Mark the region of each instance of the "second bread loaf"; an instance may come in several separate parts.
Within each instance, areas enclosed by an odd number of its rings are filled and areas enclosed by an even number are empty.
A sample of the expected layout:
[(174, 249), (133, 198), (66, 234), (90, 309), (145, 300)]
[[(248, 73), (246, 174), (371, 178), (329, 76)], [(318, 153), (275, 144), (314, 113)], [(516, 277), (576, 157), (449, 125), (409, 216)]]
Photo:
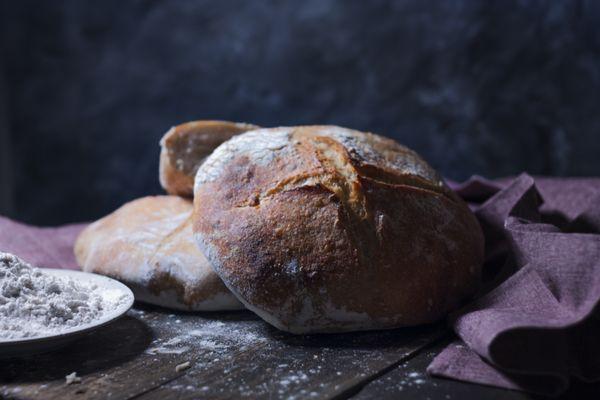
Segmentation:
[(210, 267), (207, 260), (197, 247), (192, 238), (191, 219), (192, 204), (189, 200), (173, 196), (150, 196), (127, 203), (111, 214), (89, 225), (79, 236), (75, 245), (75, 255), (83, 270), (109, 276), (123, 282), (132, 288), (137, 300), (165, 307), (191, 311), (217, 311), (243, 308)]

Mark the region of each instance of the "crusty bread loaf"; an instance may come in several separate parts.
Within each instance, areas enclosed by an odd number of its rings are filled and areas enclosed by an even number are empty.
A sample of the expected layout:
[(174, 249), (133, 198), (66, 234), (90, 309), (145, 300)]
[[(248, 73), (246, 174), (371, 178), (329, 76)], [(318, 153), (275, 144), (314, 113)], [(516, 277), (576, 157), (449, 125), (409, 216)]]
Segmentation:
[(439, 320), (477, 290), (483, 256), (483, 237), (478, 223), (464, 202), (445, 186), (436, 172), (414, 152), (387, 138), (333, 126), (305, 126), (254, 130), (235, 137), (219, 146), (199, 169), (195, 181), (193, 227), (198, 244), (224, 282), (248, 308), (279, 329), (295, 333), (332, 332), (390, 328), (428, 323)]
[(248, 124), (223, 121), (193, 121), (173, 127), (164, 135), (160, 142), (161, 148), (159, 174), (160, 183), (167, 193), (187, 197), (191, 197), (193, 193), (193, 183), (196, 172), (199, 166), (210, 153), (219, 145), (233, 136), (259, 127)]
[(119, 280), (131, 287), (135, 294), (136, 300), (176, 309), (209, 311), (237, 309), (244, 308), (227, 289), (219, 278), (212, 270), (207, 261), (194, 242), (191, 227), (191, 218), (192, 206), (191, 201), (174, 196), (157, 196), (141, 198), (126, 204), (111, 214), (88, 226), (79, 236), (75, 245), (75, 255), (83, 270), (109, 276)]

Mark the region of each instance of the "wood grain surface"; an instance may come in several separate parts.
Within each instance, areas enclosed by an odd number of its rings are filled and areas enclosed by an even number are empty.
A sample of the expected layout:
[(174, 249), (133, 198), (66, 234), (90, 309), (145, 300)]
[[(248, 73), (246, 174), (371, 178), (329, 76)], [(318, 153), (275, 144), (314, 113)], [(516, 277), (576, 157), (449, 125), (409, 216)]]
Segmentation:
[[(137, 305), (124, 318), (58, 350), (41, 355), (22, 358), (0, 359), (0, 397), (10, 399), (203, 399), (324, 399), (461, 398), (506, 398), (518, 400), (531, 398), (526, 394), (426, 377), (424, 368), (441, 348), (448, 333), (442, 324), (417, 328), (335, 335), (292, 336), (274, 329), (249, 312), (174, 314), (159, 308)], [(81, 378), (81, 383), (66, 385), (65, 376), (74, 372)]]
[[(137, 306), (124, 318), (57, 351), (32, 357), (3, 360), (0, 366), (0, 393), (6, 397), (22, 399), (103, 399), (158, 398), (163, 399), (224, 398), (334, 398), (353, 392), (386, 370), (393, 367), (419, 349), (441, 337), (445, 330), (441, 325), (410, 329), (338, 335), (294, 336), (276, 330), (248, 312), (193, 314), (173, 314), (161, 309)], [(65, 376), (73, 372), (82, 378), (82, 383), (66, 385)], [(176, 366), (190, 362), (190, 368), (177, 371)]]

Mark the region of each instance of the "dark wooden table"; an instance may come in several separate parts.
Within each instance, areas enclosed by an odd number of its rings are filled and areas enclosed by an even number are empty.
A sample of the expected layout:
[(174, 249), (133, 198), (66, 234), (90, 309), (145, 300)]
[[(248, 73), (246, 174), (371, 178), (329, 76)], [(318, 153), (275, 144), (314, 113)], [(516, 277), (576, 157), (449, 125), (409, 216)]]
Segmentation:
[[(247, 398), (270, 399), (416, 399), (529, 399), (535, 396), (516, 392), (428, 377), (425, 373), (426, 366), (447, 342), (450, 334), (443, 325), (388, 331), (333, 335), (295, 336), (278, 331), (248, 312), (192, 314), (174, 314), (158, 308), (137, 305), (123, 318), (55, 352), (24, 358), (0, 359), (0, 397), (22, 399), (232, 399)], [(599, 386), (578, 384), (566, 396), (600, 399)], [(81, 383), (66, 384), (65, 376), (74, 372), (81, 378)]]

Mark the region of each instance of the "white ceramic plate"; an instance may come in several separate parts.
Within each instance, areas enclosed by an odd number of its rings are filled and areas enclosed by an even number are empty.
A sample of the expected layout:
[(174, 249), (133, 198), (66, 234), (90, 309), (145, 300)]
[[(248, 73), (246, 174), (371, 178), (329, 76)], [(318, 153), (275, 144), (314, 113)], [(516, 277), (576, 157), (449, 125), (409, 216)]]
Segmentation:
[(134, 301), (134, 296), (131, 290), (123, 284), (113, 279), (100, 275), (78, 271), (62, 269), (53, 269), (41, 268), (44, 272), (53, 276), (64, 278), (69, 278), (76, 282), (80, 282), (84, 284), (94, 284), (100, 289), (99, 293), (101, 292), (113, 296), (122, 294), (127, 297), (119, 306), (111, 310), (107, 310), (105, 314), (100, 318), (81, 326), (69, 328), (56, 334), (35, 336), (24, 338), (0, 339), (0, 356), (24, 356), (52, 350), (63, 346), (76, 339), (109, 323), (114, 321), (124, 315), (131, 307)]

